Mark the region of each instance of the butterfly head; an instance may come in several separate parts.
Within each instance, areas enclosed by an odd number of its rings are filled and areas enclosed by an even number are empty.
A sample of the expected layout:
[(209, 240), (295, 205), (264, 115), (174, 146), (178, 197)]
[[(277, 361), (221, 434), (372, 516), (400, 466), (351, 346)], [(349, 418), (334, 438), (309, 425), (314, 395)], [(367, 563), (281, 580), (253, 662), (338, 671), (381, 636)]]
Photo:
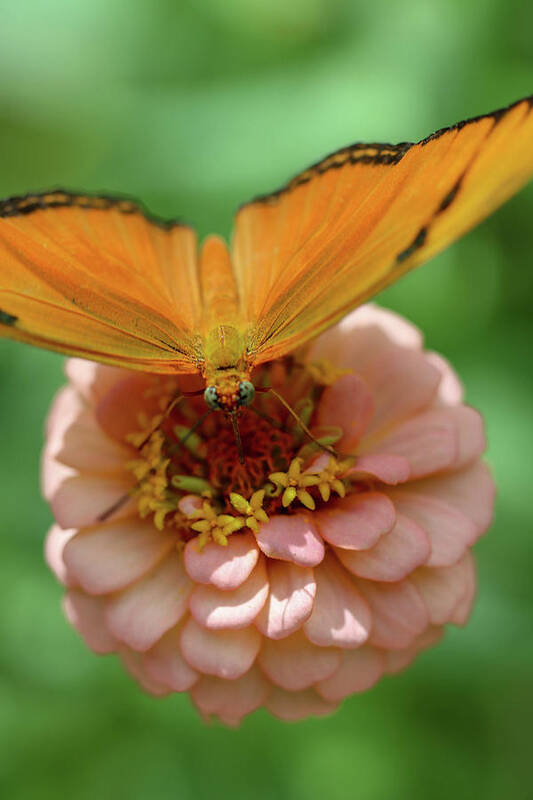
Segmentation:
[(204, 392), (204, 399), (208, 407), (213, 410), (221, 410), (230, 413), (235, 412), (238, 408), (251, 405), (255, 397), (255, 389), (253, 383), (248, 380), (242, 380), (230, 381), (226, 380), (218, 384), (208, 385)]

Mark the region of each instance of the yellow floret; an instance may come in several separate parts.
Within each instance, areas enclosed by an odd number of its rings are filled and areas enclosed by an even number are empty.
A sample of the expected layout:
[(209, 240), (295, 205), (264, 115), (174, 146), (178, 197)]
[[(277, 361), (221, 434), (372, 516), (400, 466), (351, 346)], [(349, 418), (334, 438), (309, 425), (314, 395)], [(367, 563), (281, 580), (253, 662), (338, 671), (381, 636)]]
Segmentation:
[(301, 472), (303, 461), (301, 458), (294, 458), (291, 463), (287, 472), (276, 472), (269, 475), (271, 481), (284, 489), (282, 497), (282, 505), (287, 508), (296, 498), (306, 507), (311, 510), (314, 510), (316, 506), (315, 502), (308, 490), (309, 487), (317, 485), (319, 481), (318, 476)]
[(230, 501), (235, 509), (245, 516), (245, 525), (255, 532), (259, 531), (259, 523), (268, 522), (268, 516), (262, 506), (265, 495), (265, 490), (259, 490), (253, 493), (249, 501), (239, 494), (234, 492), (230, 493)]
[(216, 543), (226, 547), (228, 537), (245, 526), (246, 522), (245, 517), (239, 517), (228, 514), (219, 514), (208, 501), (204, 501), (201, 507), (195, 510), (189, 514), (190, 526), (192, 530), (199, 533), (197, 540), (197, 547), (200, 552), (207, 542), (211, 539)]

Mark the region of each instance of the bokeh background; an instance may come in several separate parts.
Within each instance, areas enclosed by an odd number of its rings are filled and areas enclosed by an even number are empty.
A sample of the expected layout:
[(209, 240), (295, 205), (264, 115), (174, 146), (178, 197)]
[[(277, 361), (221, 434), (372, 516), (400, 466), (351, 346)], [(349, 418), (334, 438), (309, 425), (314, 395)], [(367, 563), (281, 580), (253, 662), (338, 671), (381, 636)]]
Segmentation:
[[(482, 409), (487, 421), (490, 459), (500, 489), (495, 525), (477, 547), (480, 588), (475, 612), (467, 629), (450, 631), (442, 644), (421, 657), (412, 669), (347, 702), (335, 716), (286, 726), (260, 711), (235, 731), (201, 723), (184, 695), (158, 701), (142, 695), (113, 659), (92, 656), (60, 615), (60, 589), (42, 561), (42, 542), (51, 518), (37, 487), (44, 414), (62, 378), (62, 358), (10, 343), (0, 342), (0, 784), (2, 796), (15, 800), (30, 798), (206, 798), (214, 796), (285, 800), (358, 797), (367, 800), (530, 797), (533, 644), (532, 411), (533, 190), (531, 185), (469, 236), (379, 298), (423, 327), (428, 346), (444, 353), (454, 363), (466, 384), (468, 401)], [(532, 6), (520, 0), (404, 0), (400, 3), (335, 0), (21, 0), (0, 5), (0, 197), (54, 186), (126, 192), (142, 199), (157, 214), (185, 217), (203, 232), (229, 233), (233, 211), (241, 201), (271, 189), (329, 151), (356, 140), (413, 141), (446, 124), (497, 108), (533, 91)]]

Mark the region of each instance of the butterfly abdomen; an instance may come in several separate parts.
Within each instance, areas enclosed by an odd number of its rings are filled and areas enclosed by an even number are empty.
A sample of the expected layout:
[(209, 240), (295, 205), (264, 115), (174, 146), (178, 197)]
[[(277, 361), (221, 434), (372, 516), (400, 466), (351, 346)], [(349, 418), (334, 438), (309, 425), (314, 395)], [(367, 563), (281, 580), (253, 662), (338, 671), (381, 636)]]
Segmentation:
[(232, 326), (225, 325), (222, 325), (211, 328), (207, 333), (204, 340), (204, 348), (206, 365), (206, 369), (211, 370), (218, 370), (238, 367), (242, 361), (245, 346), (244, 341), (244, 337), (240, 330)]
[(226, 244), (223, 239), (215, 235), (210, 235), (205, 240), (202, 246), (200, 256), (200, 282), (203, 308), (204, 328), (206, 332), (218, 324), (227, 324), (234, 325), (240, 319), (240, 303), (229, 252)]
[(204, 241), (200, 256), (200, 281), (203, 305), (203, 324), (205, 367), (206, 373), (212, 374), (220, 370), (241, 368), (245, 345), (239, 297), (228, 249), (224, 240), (212, 234)]

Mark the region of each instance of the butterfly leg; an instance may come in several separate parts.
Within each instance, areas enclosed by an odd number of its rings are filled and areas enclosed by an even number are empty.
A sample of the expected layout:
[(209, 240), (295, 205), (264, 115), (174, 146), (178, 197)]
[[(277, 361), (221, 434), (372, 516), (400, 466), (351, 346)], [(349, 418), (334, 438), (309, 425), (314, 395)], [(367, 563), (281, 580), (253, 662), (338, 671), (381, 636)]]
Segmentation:
[(237, 445), (239, 461), (243, 466), (245, 463), (244, 453), (240, 431), (238, 425), (237, 416), (235, 411), (230, 413), (231, 421)]
[(334, 449), (320, 442), (311, 432), (304, 422), (300, 418), (298, 415), (281, 395), (272, 388), (267, 389), (278, 399), (294, 419), (310, 440), (323, 450), (327, 452), (331, 455), (337, 458), (338, 454)]
[(199, 417), (192, 426), (182, 438), (178, 439), (178, 443), (181, 447), (186, 443), (190, 436), (192, 436), (196, 431), (203, 423), (208, 416), (214, 412), (210, 409)]
[(171, 399), (163, 413), (162, 417), (149, 433), (145, 437), (137, 448), (140, 452), (150, 439), (154, 433), (158, 430), (162, 423), (179, 404), (186, 397), (185, 393), (180, 392)]
[(96, 522), (104, 522), (110, 517), (117, 511), (124, 506), (131, 496), (131, 492), (128, 492), (123, 495), (114, 503), (97, 517)]

